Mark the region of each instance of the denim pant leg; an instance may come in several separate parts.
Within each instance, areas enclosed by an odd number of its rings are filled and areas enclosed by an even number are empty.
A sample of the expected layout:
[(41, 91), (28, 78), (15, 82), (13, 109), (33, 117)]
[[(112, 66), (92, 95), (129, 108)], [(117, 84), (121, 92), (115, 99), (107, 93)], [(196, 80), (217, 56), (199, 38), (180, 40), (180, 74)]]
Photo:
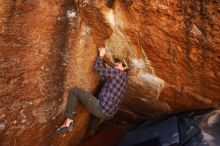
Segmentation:
[(74, 92), (74, 88), (72, 88), (68, 90), (68, 98), (65, 111), (64, 113), (65, 117), (70, 119), (74, 119), (75, 115), (76, 117), (75, 108), (78, 106), (79, 102), (79, 101)]
[(103, 117), (102, 116), (101, 110), (99, 104), (99, 100), (91, 94), (79, 88), (75, 87), (76, 88), (71, 88), (69, 91), (68, 100), (66, 108), (65, 115), (68, 118), (73, 119), (75, 116), (75, 109), (79, 102), (83, 104), (89, 111), (92, 114), (96, 117), (99, 118)]

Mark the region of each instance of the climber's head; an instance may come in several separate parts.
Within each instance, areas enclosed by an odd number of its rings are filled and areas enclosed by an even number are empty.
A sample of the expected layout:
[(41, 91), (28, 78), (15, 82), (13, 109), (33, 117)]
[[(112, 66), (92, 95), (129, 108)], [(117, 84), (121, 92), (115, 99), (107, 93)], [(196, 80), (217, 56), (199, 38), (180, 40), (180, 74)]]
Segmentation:
[(129, 69), (129, 66), (127, 62), (126, 63), (125, 59), (121, 58), (114, 58), (114, 64), (115, 68), (121, 70), (122, 71), (126, 71), (126, 73)]

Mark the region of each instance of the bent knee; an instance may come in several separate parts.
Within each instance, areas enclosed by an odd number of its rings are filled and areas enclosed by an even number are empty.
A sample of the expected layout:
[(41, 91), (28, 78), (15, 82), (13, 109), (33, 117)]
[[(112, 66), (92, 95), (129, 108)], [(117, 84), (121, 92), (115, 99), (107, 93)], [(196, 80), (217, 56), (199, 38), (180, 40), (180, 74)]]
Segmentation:
[(77, 91), (83, 90), (76, 86), (71, 88), (70, 87), (69, 92), (76, 94), (77, 93), (79, 92)]

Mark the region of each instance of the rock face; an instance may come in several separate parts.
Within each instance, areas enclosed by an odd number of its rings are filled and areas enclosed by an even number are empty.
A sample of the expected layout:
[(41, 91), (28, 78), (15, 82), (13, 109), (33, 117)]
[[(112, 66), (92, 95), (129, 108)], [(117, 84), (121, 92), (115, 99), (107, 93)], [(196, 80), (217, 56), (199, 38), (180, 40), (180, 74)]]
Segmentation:
[(55, 133), (55, 128), (63, 122), (62, 114), (64, 110), (67, 98), (67, 90), (73, 86), (78, 86), (95, 95), (99, 83), (98, 76), (94, 71), (93, 66), (99, 47), (107, 47), (106, 63), (111, 63), (113, 56), (125, 57), (131, 63), (131, 69), (129, 75), (129, 86), (117, 116), (131, 122), (137, 122), (147, 118), (172, 113), (202, 109), (218, 106), (220, 102), (219, 68), (220, 58), (219, 54), (220, 40), (220, 0), (201, 0), (196, 2), (187, 0), (167, 0), (163, 1), (153, 0), (133, 1), (132, 5), (126, 6), (126, 0), (115, 0), (112, 8), (108, 8), (104, 1), (98, 0), (37, 0), (29, 1), (16, 0), (12, 1), (0, 1), (0, 103), (0, 145), (6, 146), (13, 145), (34, 145), (38, 146), (59, 145), (78, 145), (85, 133), (89, 120), (89, 113), (81, 105), (77, 110), (79, 114), (76, 120), (76, 130), (65, 135), (59, 135)]

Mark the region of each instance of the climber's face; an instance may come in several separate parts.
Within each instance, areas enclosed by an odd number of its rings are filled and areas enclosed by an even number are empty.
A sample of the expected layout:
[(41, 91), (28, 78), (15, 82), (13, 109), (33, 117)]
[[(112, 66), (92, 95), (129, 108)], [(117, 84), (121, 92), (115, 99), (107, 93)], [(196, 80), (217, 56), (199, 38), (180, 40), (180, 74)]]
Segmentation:
[(126, 62), (123, 58), (114, 58), (113, 61), (114, 59), (114, 63), (115, 69), (120, 69), (118, 70), (125, 71), (128, 67), (128, 66)]
[(116, 64), (115, 62), (115, 69), (119, 69), (119, 70), (123, 71), (127, 68), (124, 68), (121, 62), (117, 62)]

